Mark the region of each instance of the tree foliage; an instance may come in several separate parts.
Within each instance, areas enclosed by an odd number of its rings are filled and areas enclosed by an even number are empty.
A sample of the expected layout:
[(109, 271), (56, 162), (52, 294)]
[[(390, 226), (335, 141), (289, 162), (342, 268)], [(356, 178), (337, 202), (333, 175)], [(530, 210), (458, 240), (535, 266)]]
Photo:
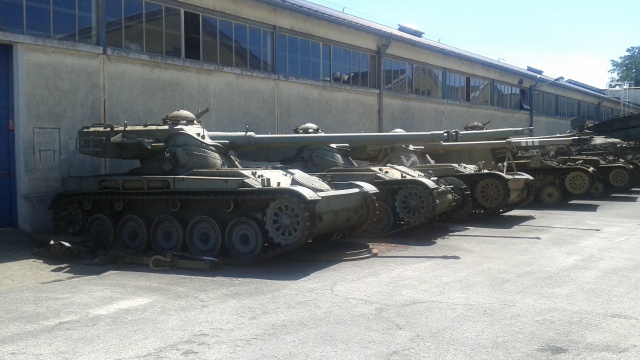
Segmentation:
[(609, 73), (616, 75), (615, 81), (622, 82), (626, 81), (635, 83), (632, 85), (640, 88), (640, 46), (634, 46), (636, 47), (631, 47), (626, 50), (627, 55), (622, 56), (617, 60), (610, 60), (612, 68)]

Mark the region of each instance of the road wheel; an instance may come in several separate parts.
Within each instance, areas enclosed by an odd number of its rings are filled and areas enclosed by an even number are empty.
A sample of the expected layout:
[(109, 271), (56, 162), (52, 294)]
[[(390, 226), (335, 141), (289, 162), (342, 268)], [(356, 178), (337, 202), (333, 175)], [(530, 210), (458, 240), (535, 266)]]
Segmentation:
[(146, 224), (140, 217), (133, 215), (129, 215), (121, 219), (116, 230), (116, 239), (118, 239), (123, 247), (127, 250), (135, 252), (140, 252), (144, 251), (147, 245), (148, 235)]
[(165, 215), (157, 218), (153, 223), (150, 230), (150, 241), (153, 248), (157, 253), (164, 253), (177, 252), (181, 249), (184, 237), (182, 228), (177, 220), (171, 216)]
[(246, 262), (255, 259), (262, 249), (263, 241), (260, 229), (256, 222), (249, 218), (243, 217), (239, 217), (231, 221), (228, 226), (225, 233), (225, 244), (227, 251), (231, 258), (237, 261)]
[(115, 233), (111, 220), (104, 215), (100, 214), (96, 214), (90, 217), (85, 228), (85, 233), (90, 240), (94, 242), (94, 247), (98, 249), (107, 250), (112, 247)]
[(506, 186), (496, 179), (490, 178), (485, 178), (476, 185), (475, 192), (475, 196), (478, 203), (483, 207), (488, 210), (498, 209), (506, 202), (508, 194)]
[(565, 178), (564, 181), (565, 186), (569, 193), (576, 195), (582, 195), (588, 192), (589, 188), (590, 182), (589, 176), (583, 172), (579, 171), (570, 172)]
[(627, 187), (630, 183), (631, 179), (630, 173), (623, 169), (617, 168), (612, 170), (609, 174), (608, 178), (609, 182), (613, 187), (618, 188), (623, 188)]
[(552, 206), (557, 204), (561, 202), (563, 197), (560, 187), (554, 184), (549, 184), (542, 187), (539, 192), (539, 197), (540, 201), (546, 205)]
[(186, 239), (187, 247), (192, 254), (203, 256), (215, 256), (218, 252), (222, 243), (222, 235), (219, 225), (211, 218), (204, 216), (200, 216), (191, 221), (187, 228)]

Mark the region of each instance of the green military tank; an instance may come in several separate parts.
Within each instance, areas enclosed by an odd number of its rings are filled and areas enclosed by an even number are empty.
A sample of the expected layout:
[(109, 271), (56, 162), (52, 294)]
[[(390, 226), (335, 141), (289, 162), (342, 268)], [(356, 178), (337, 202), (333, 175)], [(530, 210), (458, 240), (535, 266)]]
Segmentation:
[(328, 183), (299, 170), (280, 168), (242, 168), (229, 153), (226, 142), (209, 138), (199, 119), (206, 111), (196, 114), (180, 110), (165, 116), (159, 124), (97, 124), (84, 127), (78, 131), (77, 147), (80, 153), (99, 158), (139, 160), (140, 166), (124, 174), (67, 177), (63, 179), (63, 191), (57, 194), (50, 205), (54, 227), (58, 232), (71, 235), (83, 234), (96, 241), (97, 246), (108, 249), (114, 246), (132, 252), (144, 252), (150, 245), (158, 253), (187, 252), (202, 256), (221, 256), (237, 262), (255, 261), (282, 253), (303, 245), (314, 239), (331, 237), (368, 226), (376, 216), (375, 187), (363, 182), (338, 180)]
[[(394, 144), (426, 143), (448, 141), (457, 136), (457, 132), (441, 131), (401, 134), (369, 133), (341, 134), (326, 134), (313, 124), (305, 124), (295, 128), (293, 134), (270, 135), (260, 135), (250, 132), (224, 133), (207, 133), (208, 137), (223, 140), (241, 161), (250, 162), (277, 163), (283, 166), (294, 168), (319, 177), (330, 183), (354, 181), (365, 182), (374, 186), (380, 191), (376, 196), (378, 212), (374, 225), (367, 228), (366, 234), (380, 236), (418, 226), (443, 216), (463, 211), (462, 205), (468, 201), (469, 191), (463, 183), (454, 178), (432, 178), (428, 175), (401, 165), (378, 165), (357, 164), (349, 155), (358, 152), (368, 152)], [(345, 149), (344, 144), (349, 144), (349, 148)]]
[[(519, 172), (530, 175), (533, 179), (530, 183), (536, 194), (536, 199), (542, 203), (551, 206), (570, 199), (582, 197), (587, 194), (595, 183), (596, 172), (594, 168), (581, 162), (560, 162), (542, 156), (538, 153), (529, 151), (553, 145), (546, 140), (555, 140), (550, 138), (537, 138), (531, 137), (521, 138), (518, 134), (509, 135), (506, 129), (497, 136), (495, 130), (477, 130), (468, 132), (467, 138), (472, 138), (476, 141), (486, 142), (506, 140), (512, 141), (513, 147), (506, 148), (502, 146), (465, 149), (459, 149), (438, 153), (433, 153), (432, 158), (437, 162), (445, 162), (454, 163), (459, 162), (489, 164), (499, 170), (511, 167)], [(568, 144), (582, 144), (585, 140), (573, 137), (568, 140)], [(523, 149), (527, 150), (530, 156), (518, 158), (517, 154), (522, 154)]]
[[(579, 162), (595, 168), (595, 183), (588, 192), (592, 195), (598, 197), (608, 193), (619, 193), (640, 186), (640, 163), (629, 151), (626, 143), (620, 140), (603, 136), (595, 136), (589, 132), (582, 132), (540, 137), (536, 139), (552, 139), (571, 137), (580, 137), (584, 140), (580, 144), (566, 145), (542, 149), (541, 153), (546, 157), (562, 164)], [(519, 156), (524, 158), (528, 155), (524, 153)]]

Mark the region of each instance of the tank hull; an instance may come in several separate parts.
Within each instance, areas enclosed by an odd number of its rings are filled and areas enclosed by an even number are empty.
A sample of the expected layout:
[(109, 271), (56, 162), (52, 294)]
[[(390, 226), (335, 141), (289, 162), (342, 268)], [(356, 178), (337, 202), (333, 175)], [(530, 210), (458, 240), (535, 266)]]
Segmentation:
[(158, 253), (187, 251), (202, 256), (222, 256), (234, 261), (244, 262), (261, 260), (297, 248), (320, 236), (358, 230), (372, 220), (376, 211), (373, 196), (378, 190), (366, 183), (345, 182), (338, 184), (340, 189), (332, 188), (320, 180), (295, 170), (243, 169), (194, 170), (179, 176), (160, 176), (123, 174), (81, 177), (68, 177), (63, 180), (64, 189), (51, 203), (54, 225), (62, 233), (100, 238), (100, 246), (107, 248), (113, 247), (136, 252), (144, 252), (150, 247)]

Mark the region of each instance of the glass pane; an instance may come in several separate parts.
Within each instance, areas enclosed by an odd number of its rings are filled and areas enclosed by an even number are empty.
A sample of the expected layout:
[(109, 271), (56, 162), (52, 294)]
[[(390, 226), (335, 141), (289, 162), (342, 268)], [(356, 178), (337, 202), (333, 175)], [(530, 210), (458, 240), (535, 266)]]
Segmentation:
[(200, 14), (186, 11), (184, 13), (184, 32), (185, 54), (186, 59), (200, 60), (201, 58), (200, 27)]
[(249, 68), (257, 70), (262, 70), (262, 57), (261, 44), (262, 42), (261, 29), (256, 27), (249, 27)]
[(51, 37), (51, 25), (50, 0), (26, 0), (26, 34), (43, 37)]
[(360, 53), (360, 62), (359, 67), (360, 65), (359, 76), (359, 82), (358, 82), (360, 86), (368, 87), (369, 85), (369, 74), (370, 76), (369, 67), (369, 55), (365, 53)]
[(268, 30), (262, 29), (262, 53), (263, 69), (264, 71), (273, 72), (273, 32)]
[(53, 2), (53, 38), (59, 40), (72, 41), (76, 41), (76, 0), (57, 0)]
[(313, 80), (320, 81), (321, 79), (321, 45), (319, 42), (311, 41), (310, 44), (310, 76), (309, 78)]
[(98, 44), (98, 17), (99, 19), (98, 11), (97, 0), (80, 0), (78, 3), (78, 41), (81, 42), (91, 44)]
[(310, 79), (310, 41), (306, 39), (300, 39), (300, 78)]
[(182, 57), (182, 36), (181, 9), (167, 6), (165, 6), (164, 23), (165, 21), (165, 56)]
[(278, 34), (277, 39), (277, 63), (276, 61), (277, 69), (277, 74), (287, 75), (287, 67), (288, 69), (287, 62), (288, 58), (287, 57), (287, 50), (288, 36), (284, 34)]
[(24, 25), (23, 21), (24, 17), (23, 12), (23, 0), (4, 0), (0, 2), (0, 31), (4, 31), (18, 33), (24, 33)]
[(219, 48), (220, 64), (227, 66), (233, 66), (233, 24), (231, 21), (220, 19), (219, 22), (219, 42), (220, 46)]
[(342, 82), (342, 73), (341, 75), (342, 67), (342, 47), (332, 46), (331, 61), (331, 81), (338, 82)]
[(287, 74), (290, 76), (299, 77), (300, 75), (299, 38), (294, 36), (289, 35), (288, 38), (287, 60), (288, 68)]
[(377, 75), (378, 77), (377, 60), (377, 56), (375, 55), (370, 55), (369, 60), (369, 68), (368, 72), (369, 82), (369, 87), (373, 88), (377, 88), (378, 86), (378, 82)]
[(491, 89), (490, 84), (487, 80), (475, 78), (471, 78), (470, 99), (470, 103), (478, 105), (484, 105), (489, 106), (491, 103)]
[(384, 61), (384, 85), (385, 89), (392, 90), (393, 86), (393, 62), (390, 58), (385, 58)]
[(248, 30), (247, 25), (239, 23), (234, 23), (234, 55), (235, 59), (234, 64), (235, 67), (248, 68)]
[(397, 92), (400, 91), (400, 81), (401, 83), (400, 74), (400, 62), (397, 60), (392, 60), (392, 90)]
[(351, 57), (352, 51), (349, 49), (343, 49), (343, 54), (342, 61), (343, 63), (341, 71), (341, 78), (342, 82), (346, 84), (350, 84), (351, 80)]
[(163, 25), (163, 10), (162, 5), (146, 1), (145, 2), (144, 14), (145, 28), (145, 52), (149, 53), (160, 54), (160, 55), (164, 54)]
[(122, 0), (106, 0), (105, 5), (106, 36), (106, 44), (111, 47), (122, 48), (123, 44), (122, 14)]
[(142, 0), (124, 0), (124, 48), (126, 49), (138, 51), (143, 51), (144, 38), (143, 19), (143, 4)]
[(202, 15), (202, 60), (208, 62), (214, 63), (218, 63), (218, 18)]
[(330, 45), (324, 44), (322, 46), (322, 81), (331, 81), (331, 49)]
[(351, 84), (354, 85), (360, 86), (361, 82), (361, 78), (362, 74), (360, 70), (360, 52), (358, 51), (352, 51), (351, 62), (351, 67), (350, 76)]

